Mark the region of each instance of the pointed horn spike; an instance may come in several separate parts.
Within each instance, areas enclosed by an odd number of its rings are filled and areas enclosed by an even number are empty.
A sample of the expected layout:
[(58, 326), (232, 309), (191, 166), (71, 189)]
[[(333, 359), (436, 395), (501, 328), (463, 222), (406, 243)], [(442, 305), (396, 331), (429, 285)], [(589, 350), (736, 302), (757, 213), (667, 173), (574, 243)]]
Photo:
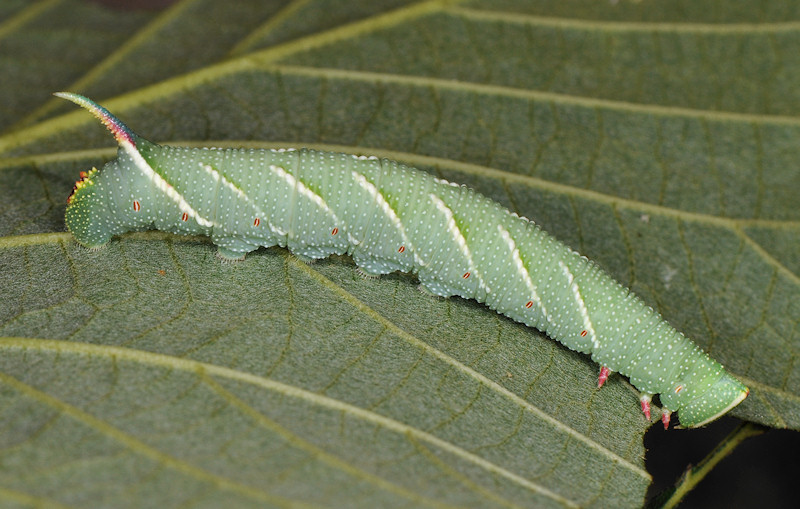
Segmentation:
[(136, 135), (120, 120), (102, 106), (84, 96), (69, 92), (56, 92), (53, 95), (70, 101), (86, 109), (90, 112), (105, 125), (108, 130), (112, 133), (119, 145), (129, 144), (136, 147)]

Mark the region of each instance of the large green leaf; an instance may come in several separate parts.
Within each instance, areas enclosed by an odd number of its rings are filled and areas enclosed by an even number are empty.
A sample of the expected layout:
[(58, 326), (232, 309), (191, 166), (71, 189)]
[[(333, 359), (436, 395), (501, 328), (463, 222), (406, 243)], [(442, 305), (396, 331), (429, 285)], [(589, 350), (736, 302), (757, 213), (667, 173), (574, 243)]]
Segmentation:
[[(306, 265), (281, 249), (260, 250), (238, 264), (221, 264), (207, 240), (151, 232), (124, 236), (96, 253), (78, 247), (63, 227), (64, 202), (78, 173), (113, 157), (110, 137), (82, 110), (53, 118), (52, 86), (95, 95), (139, 133), (157, 141), (200, 145), (309, 146), (388, 156), (474, 187), (518, 213), (533, 218), (560, 239), (596, 260), (745, 381), (753, 391), (733, 415), (776, 427), (800, 428), (800, 336), (800, 222), (795, 198), (800, 187), (796, 76), (800, 69), (796, 49), (798, 14), (771, 2), (737, 2), (759, 7), (757, 20), (723, 2), (697, 13), (692, 2), (568, 2), (382, 2), (279, 1), (239, 1), (235, 10), (210, 11), (222, 2), (181, 1), (159, 15), (134, 14), (150, 21), (127, 39), (117, 33), (84, 40), (94, 53), (94, 67), (71, 65), (69, 57), (42, 71), (47, 79), (4, 82), (5, 97), (16, 97), (4, 125), (13, 127), (0, 141), (0, 403), (0, 494), (7, 502), (122, 506), (309, 505), (368, 506), (637, 506), (651, 479), (644, 469), (642, 437), (649, 425), (639, 413), (636, 391), (619, 376), (598, 392), (595, 364), (537, 333), (466, 299), (435, 300), (417, 291), (413, 277), (399, 274), (363, 281), (348, 257)], [(57, 11), (78, 1), (38, 3), (3, 15), (0, 42), (28, 37), (31, 20), (58, 22)], [(97, 12), (86, 23), (128, 19), (133, 14), (80, 6)], [(0, 59), (0, 73), (38, 55), (17, 49), (14, 58)], [(753, 59), (766, 47), (770, 58)]]

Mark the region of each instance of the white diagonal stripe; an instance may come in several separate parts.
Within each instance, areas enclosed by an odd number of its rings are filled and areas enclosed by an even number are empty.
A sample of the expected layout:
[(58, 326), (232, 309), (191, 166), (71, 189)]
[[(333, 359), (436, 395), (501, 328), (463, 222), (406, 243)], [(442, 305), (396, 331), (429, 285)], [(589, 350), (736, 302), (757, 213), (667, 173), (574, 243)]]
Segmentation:
[(474, 274), (479, 281), (479, 285), (488, 292), (491, 292), (475, 266), (470, 250), (464, 237), (456, 223), (454, 215), (451, 209), (437, 196), (433, 193), (428, 194), (438, 210), (446, 217), (447, 223), (447, 229), (452, 238), (467, 261), (470, 273)]
[(215, 223), (203, 217), (192, 207), (188, 203), (178, 191), (156, 172), (152, 168), (141, 155), (133, 144), (128, 142), (120, 143), (125, 149), (128, 154), (133, 160), (138, 169), (154, 183), (158, 189), (162, 191), (169, 198), (178, 205), (180, 209), (202, 226), (211, 227), (215, 225)]
[(577, 304), (584, 323), (584, 327), (590, 336), (593, 345), (595, 349), (599, 347), (599, 341), (598, 341), (590, 319), (588, 313), (585, 303), (580, 293), (579, 287), (575, 281), (574, 276), (563, 261), (559, 261), (559, 265), (567, 278), (574, 297)]
[(238, 187), (227, 179), (210, 165), (201, 162), (200, 165), (216, 182), (220, 182), (231, 190), (235, 193), (241, 198), (250, 203), (253, 207), (257, 209), (253, 203), (245, 193)]
[(237, 186), (216, 170), (211, 165), (200, 162), (200, 166), (217, 182), (220, 182), (235, 193), (240, 198), (249, 204), (255, 212), (256, 216), (265, 221), (269, 229), (278, 236), (283, 236), (287, 234), (276, 227), (269, 221), (265, 212), (258, 207), (256, 203), (251, 200), (248, 195)]
[(546, 319), (550, 321), (547, 311), (538, 293), (536, 286), (533, 282), (521, 258), (519, 250), (510, 234), (502, 225), (498, 225), (498, 229), (503, 239), (506, 243), (511, 253), (512, 259), (518, 275), (522, 278), (531, 294), (531, 300), (538, 305)]
[(390, 223), (394, 225), (401, 237), (404, 246), (414, 254), (415, 261), (421, 266), (425, 265), (421, 258), (419, 258), (417, 253), (409, 239), (401, 220), (395, 211), (373, 183), (372, 183), (363, 175), (353, 169), (352, 174), (356, 181), (362, 188), (366, 190), (379, 207), (385, 216), (389, 219)]
[(274, 165), (270, 165), (269, 169), (282, 178), (289, 184), (295, 188), (300, 194), (308, 198), (318, 206), (334, 220), (339, 225), (341, 222), (335, 213), (327, 204), (323, 198), (281, 167)]

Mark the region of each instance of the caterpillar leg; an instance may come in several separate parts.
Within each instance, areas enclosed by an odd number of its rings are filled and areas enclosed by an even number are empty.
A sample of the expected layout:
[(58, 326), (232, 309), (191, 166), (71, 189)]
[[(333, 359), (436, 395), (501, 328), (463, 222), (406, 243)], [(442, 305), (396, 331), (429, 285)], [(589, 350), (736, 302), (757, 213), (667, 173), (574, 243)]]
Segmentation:
[(652, 398), (652, 394), (643, 393), (640, 398), (642, 411), (649, 422), (651, 416), (650, 407), (650, 403)]
[(662, 422), (665, 430), (667, 430), (668, 429), (671, 415), (670, 411), (666, 409), (663, 409), (662, 418)]
[(235, 239), (227, 237), (212, 237), (212, 240), (217, 247), (217, 256), (222, 260), (226, 262), (239, 261), (244, 260), (247, 253), (257, 248), (258, 246), (241, 239)]
[(356, 271), (363, 279), (368, 280), (378, 279), (380, 276), (380, 274), (373, 274), (368, 272), (360, 267), (356, 267)]
[(224, 262), (232, 262), (241, 261), (245, 259), (246, 253), (234, 251), (224, 247), (218, 246), (216, 253), (217, 257)]
[(312, 264), (317, 261), (317, 258), (315, 258), (301, 254), (292, 252), (292, 255), (297, 259), (304, 263), (309, 265)]
[(612, 372), (609, 368), (605, 366), (601, 366), (600, 372), (598, 378), (598, 388), (601, 388), (607, 380), (609, 376), (610, 376)]
[(419, 272), (418, 277), (420, 282), (420, 286), (423, 291), (438, 297), (448, 297), (459, 294), (461, 292), (456, 288), (452, 287), (445, 282), (435, 276), (430, 272)]
[(399, 270), (402, 271), (407, 270), (392, 260), (379, 257), (368, 257), (357, 252), (357, 253), (353, 255), (353, 259), (361, 271), (363, 273), (372, 276), (377, 276), (394, 272)]

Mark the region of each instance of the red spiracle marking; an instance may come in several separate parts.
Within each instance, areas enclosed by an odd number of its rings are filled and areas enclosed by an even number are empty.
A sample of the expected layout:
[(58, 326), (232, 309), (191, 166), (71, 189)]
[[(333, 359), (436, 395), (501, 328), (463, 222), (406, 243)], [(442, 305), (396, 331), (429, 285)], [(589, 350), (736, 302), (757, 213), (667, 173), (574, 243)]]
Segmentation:
[(253, 225), (256, 227), (260, 226), (260, 218), (257, 218), (257, 216), (254, 220)]
[(332, 235), (336, 235), (338, 233), (339, 229), (335, 227), (335, 229), (334, 227), (331, 233)]
[(581, 331), (580, 335), (581, 337), (585, 337), (587, 335), (587, 331), (586, 330), (582, 330), (584, 331)]
[(140, 202), (136, 200), (134, 200), (133, 203), (133, 210), (136, 212), (140, 211)]
[(677, 394), (681, 392), (683, 390), (684, 386), (683, 385), (679, 385), (675, 388), (674, 392)]
[(188, 213), (184, 212), (181, 217), (181, 220), (185, 222), (188, 221), (189, 216)]
[(465, 279), (469, 278), (471, 274), (470, 272), (466, 272), (462, 277)]
[(525, 305), (525, 307), (529, 309), (533, 306), (533, 302), (532, 301), (528, 301)]
[(399, 253), (403, 253), (405, 250), (405, 246), (400, 246), (400, 248), (398, 250)]

